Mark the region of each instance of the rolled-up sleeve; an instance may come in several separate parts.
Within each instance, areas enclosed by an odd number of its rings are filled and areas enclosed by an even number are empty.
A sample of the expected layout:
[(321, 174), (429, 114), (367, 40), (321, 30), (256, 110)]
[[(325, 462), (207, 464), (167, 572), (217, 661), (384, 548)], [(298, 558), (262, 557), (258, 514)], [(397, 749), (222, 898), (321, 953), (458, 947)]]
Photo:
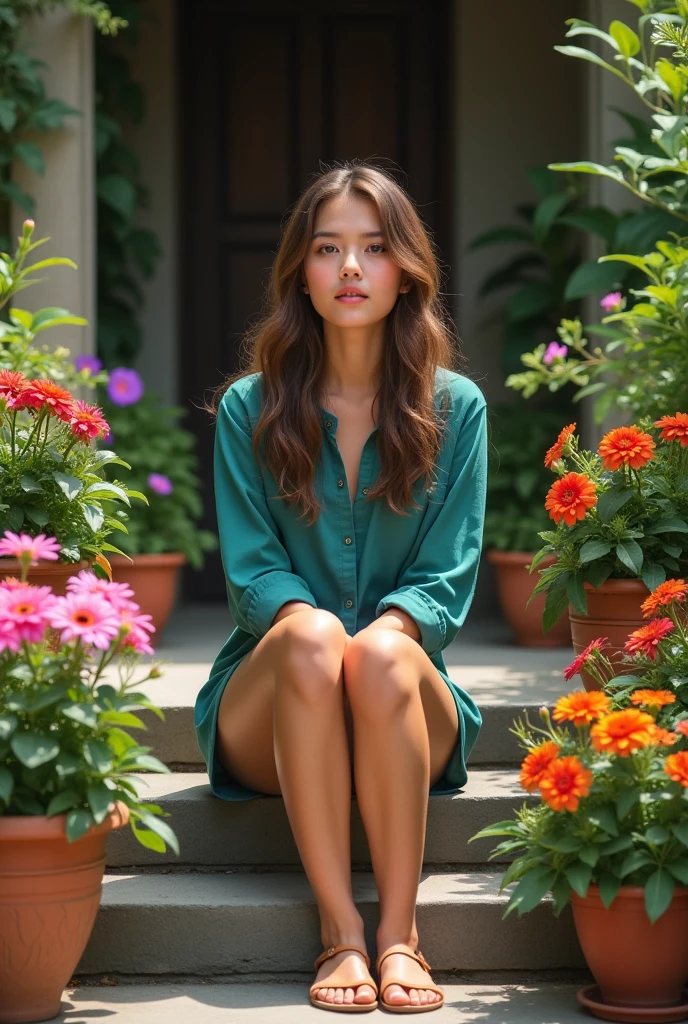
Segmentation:
[(214, 446), (214, 482), (221, 555), (225, 576), (230, 613), (238, 627), (260, 638), (267, 633), (278, 610), (286, 601), (299, 600), (317, 608), (316, 601), (306, 581), (292, 571), (291, 562), (269, 508), (259, 467), (252, 449), (252, 433), (248, 414), (239, 394), (231, 388), (225, 392), (219, 405)]
[(481, 552), (486, 499), (487, 473), (487, 427), (486, 404), (482, 395), (477, 394), (470, 401), (457, 429), (455, 447), (450, 466), (444, 502), (422, 539), (418, 552), (412, 563), (399, 577), (397, 589), (382, 598), (376, 607), (376, 618), (390, 607), (397, 606), (408, 613), (418, 625), (421, 635), (420, 644), (429, 656), (442, 650), (454, 640), (468, 613), (475, 588)]

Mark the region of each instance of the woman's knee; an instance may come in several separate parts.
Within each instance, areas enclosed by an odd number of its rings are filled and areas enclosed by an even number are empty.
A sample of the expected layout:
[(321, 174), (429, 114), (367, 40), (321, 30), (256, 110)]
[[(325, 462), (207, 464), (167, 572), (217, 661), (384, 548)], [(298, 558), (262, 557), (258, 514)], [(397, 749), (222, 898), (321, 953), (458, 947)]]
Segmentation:
[(310, 701), (319, 700), (330, 695), (332, 691), (341, 686), (342, 659), (347, 640), (347, 634), (341, 621), (333, 614), (323, 609), (301, 610), (281, 620), (280, 664), (277, 674), (277, 685), (295, 690), (301, 698)]
[(413, 693), (418, 690), (418, 682), (413, 671), (409, 671), (409, 638), (396, 630), (375, 630), (356, 634), (348, 645), (343, 659), (344, 673), (344, 685), (354, 718), (363, 715), (383, 720), (406, 706)]

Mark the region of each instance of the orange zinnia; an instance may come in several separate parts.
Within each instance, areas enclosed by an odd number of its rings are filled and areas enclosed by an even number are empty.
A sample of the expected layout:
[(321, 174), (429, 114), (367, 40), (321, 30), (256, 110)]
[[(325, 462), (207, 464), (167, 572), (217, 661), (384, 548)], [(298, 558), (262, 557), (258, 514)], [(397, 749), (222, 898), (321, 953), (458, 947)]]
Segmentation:
[(653, 450), (656, 446), (652, 437), (634, 425), (618, 427), (610, 431), (601, 439), (598, 449), (598, 453), (603, 459), (603, 467), (608, 470), (617, 470), (622, 465), (628, 465), (637, 470), (648, 463), (653, 457)]
[(667, 415), (654, 422), (654, 426), (662, 428), (660, 435), (660, 439), (668, 441), (678, 440), (683, 447), (688, 447), (688, 413), (677, 412), (675, 416), (671, 416)]
[(579, 690), (562, 697), (556, 703), (552, 716), (556, 722), (572, 722), (575, 726), (586, 725), (610, 711), (611, 700), (601, 691), (589, 691)]
[(679, 783), (684, 787), (688, 788), (688, 751), (680, 751), (674, 754), (670, 754), (666, 759), (664, 770), (670, 777), (674, 781)]
[(553, 483), (548, 492), (545, 503), (545, 507), (551, 517), (557, 524), (563, 519), (567, 526), (573, 526), (577, 520), (583, 519), (588, 508), (593, 507), (597, 502), (595, 483), (587, 475), (570, 472)]
[(624, 757), (630, 755), (633, 750), (647, 746), (654, 741), (652, 731), (655, 725), (652, 715), (633, 708), (628, 708), (608, 715), (602, 718), (591, 727), (590, 732), (591, 743), (599, 753), (613, 753)]
[(522, 764), (519, 779), (521, 785), (526, 791), (531, 792), (538, 788), (541, 777), (551, 762), (556, 759), (559, 753), (559, 748), (553, 741), (546, 741), (531, 750), (525, 758)]
[(562, 457), (564, 445), (572, 435), (576, 428), (576, 421), (562, 428), (559, 434), (557, 440), (553, 446), (549, 448), (545, 456), (544, 462), (545, 468), (550, 468), (554, 462)]
[(639, 689), (631, 694), (630, 699), (633, 704), (642, 706), (643, 705), (660, 708), (664, 706), (675, 702), (676, 698), (675, 694), (667, 690)]
[(675, 601), (682, 603), (688, 591), (688, 586), (683, 579), (669, 579), (658, 585), (641, 605), (641, 610), (644, 618), (650, 618), (657, 613), (658, 609)]
[(655, 725), (654, 729), (651, 732), (653, 739), (653, 743), (657, 745), (668, 746), (672, 746), (678, 741), (679, 737), (678, 733), (670, 731), (664, 728)]
[(567, 810), (573, 812), (577, 810), (580, 798), (588, 795), (593, 781), (593, 775), (591, 771), (585, 768), (575, 756), (571, 756), (553, 760), (549, 765), (540, 780), (540, 788), (544, 801), (555, 811)]
[(643, 653), (651, 660), (655, 660), (659, 642), (674, 629), (674, 622), (669, 618), (658, 618), (651, 621), (646, 625), (631, 633), (623, 648), (632, 654)]
[(50, 379), (31, 379), (25, 384), (21, 394), (21, 399), (25, 406), (42, 410), (46, 408), (53, 415), (66, 422), (70, 421), (73, 409), (73, 399), (71, 393)]

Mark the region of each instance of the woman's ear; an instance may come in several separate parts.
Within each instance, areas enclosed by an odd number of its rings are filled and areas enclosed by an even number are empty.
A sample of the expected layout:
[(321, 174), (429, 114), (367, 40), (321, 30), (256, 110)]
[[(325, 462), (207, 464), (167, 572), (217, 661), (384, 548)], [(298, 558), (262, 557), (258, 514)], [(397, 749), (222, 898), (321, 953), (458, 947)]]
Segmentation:
[(413, 284), (413, 280), (406, 279), (402, 284), (399, 289), (400, 294), (404, 293), (408, 293), (411, 289)]

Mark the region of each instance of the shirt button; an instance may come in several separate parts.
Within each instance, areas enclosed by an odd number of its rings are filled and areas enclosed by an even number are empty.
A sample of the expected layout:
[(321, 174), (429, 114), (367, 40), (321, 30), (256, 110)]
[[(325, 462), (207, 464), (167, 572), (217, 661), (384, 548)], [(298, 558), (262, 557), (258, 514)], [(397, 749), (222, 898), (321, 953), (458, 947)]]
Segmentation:
[(326, 426), (327, 428), (331, 428), (332, 426), (332, 422), (331, 420), (327, 420), (326, 422)]
[(367, 495), (369, 490), (369, 488), (365, 487), (367, 488), (363, 488), (362, 493), (365, 495)]
[(340, 479), (336, 482), (338, 483), (338, 487), (341, 487), (340, 488), (344, 486), (344, 481), (341, 479)]
[(345, 544), (349, 545), (350, 544), (352, 543), (352, 538), (350, 537), (345, 537), (344, 540)]
[(347, 601), (346, 599), (345, 606), (348, 608), (352, 607), (353, 602), (351, 601), (353, 600), (348, 599)]

